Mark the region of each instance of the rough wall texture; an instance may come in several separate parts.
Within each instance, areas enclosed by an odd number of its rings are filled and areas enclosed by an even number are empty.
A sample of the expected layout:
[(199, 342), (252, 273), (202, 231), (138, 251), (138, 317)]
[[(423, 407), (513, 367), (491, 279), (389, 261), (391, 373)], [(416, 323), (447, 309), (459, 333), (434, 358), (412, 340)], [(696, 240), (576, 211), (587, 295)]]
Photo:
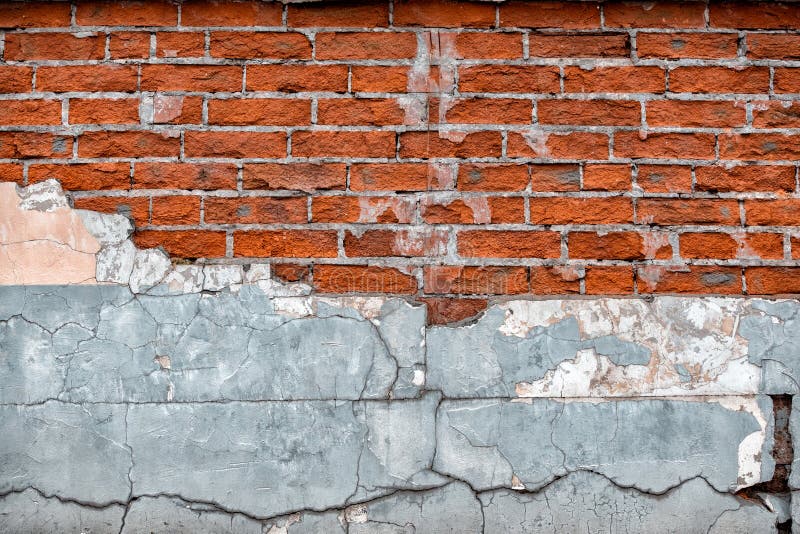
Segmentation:
[(800, 4), (691, 2), (394, 2), (110, 2), (0, 3), (0, 532), (211, 532), (296, 533), (593, 532), (702, 533), (787, 532), (800, 523), (800, 450), (795, 461), (793, 441), (800, 429), (800, 263), (799, 155)]

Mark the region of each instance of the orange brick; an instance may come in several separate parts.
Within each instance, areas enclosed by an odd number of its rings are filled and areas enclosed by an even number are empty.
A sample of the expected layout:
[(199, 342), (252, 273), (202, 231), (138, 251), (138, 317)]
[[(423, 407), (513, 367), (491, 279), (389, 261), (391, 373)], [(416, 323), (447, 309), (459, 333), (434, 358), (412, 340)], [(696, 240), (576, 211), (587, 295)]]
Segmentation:
[(233, 98), (224, 100), (214, 99), (208, 101), (208, 124), (229, 125), (275, 125), (286, 126), (311, 124), (311, 105), (310, 100), (280, 99)]
[(423, 200), (421, 207), (423, 220), (427, 223), (434, 224), (480, 224), (525, 223), (524, 199), (518, 197), (473, 197), (449, 199), (438, 199), (434, 197)]
[[(482, 98), (473, 99), (459, 99), (447, 102), (444, 122), (454, 124), (530, 124), (532, 120), (532, 104), (531, 100), (500, 98), (496, 99)], [(431, 102), (432, 108), (431, 115), (435, 117), (440, 103), (437, 99)]]
[(500, 26), (535, 28), (582, 29), (595, 29), (600, 27), (600, 6), (592, 3), (583, 3), (556, 1), (511, 1), (500, 5)]
[(705, 2), (684, 2), (658, 1), (650, 3), (643, 3), (623, 1), (614, 1), (603, 4), (605, 27), (626, 27), (691, 28), (705, 28)]
[(591, 232), (569, 232), (568, 238), (569, 259), (629, 260), (640, 260), (645, 258), (643, 236), (635, 232), (610, 232), (602, 234)]
[(205, 37), (203, 33), (195, 32), (160, 32), (156, 34), (156, 53), (157, 57), (175, 58), (176, 57), (203, 57), (205, 53)]
[(87, 65), (79, 66), (38, 67), (36, 78), (36, 86), (39, 91), (49, 91), (58, 92), (81, 91), (89, 92), (102, 91), (133, 92), (137, 90), (137, 67), (133, 65)]
[(738, 294), (742, 293), (741, 269), (737, 267), (711, 266), (696, 266), (692, 265), (672, 270), (668, 267), (658, 266), (639, 267), (637, 275), (639, 293), (713, 294)]
[(521, 59), (523, 54), (522, 33), (483, 33), (463, 32), (455, 34), (455, 41), (456, 53), (459, 58), (474, 59)]
[(458, 87), (461, 92), (473, 92), (480, 93), (491, 92), (514, 93), (555, 93), (559, 91), (560, 76), (558, 67), (544, 66), (510, 65), (479, 65), (459, 68), (459, 78)]
[(132, 2), (118, 2), (106, 0), (83, 0), (78, 3), (76, 15), (77, 24), (84, 26), (173, 26), (177, 24), (177, 6), (171, 2), (163, 1), (150, 1), (146, 3)]
[(334, 163), (295, 163), (289, 164), (267, 163), (255, 163), (253, 164), (245, 164), (243, 172), (243, 188), (248, 189), (263, 189), (276, 190), (280, 189), (306, 191), (334, 189), (344, 189), (346, 185), (346, 164)]
[(198, 124), (202, 122), (202, 115), (203, 97), (197, 96), (184, 96), (156, 94), (153, 99), (153, 111), (152, 122), (155, 124)]
[(83, 37), (66, 33), (36, 33), (32, 34), (20, 33), (7, 33), (5, 37), (5, 47), (4, 56), (5, 60), (23, 61), (28, 60), (80, 60), (103, 59), (105, 51), (105, 36), (99, 36), (95, 34)]
[(150, 34), (145, 32), (132, 32), (123, 31), (110, 33), (109, 51), (111, 59), (135, 59), (148, 58), (150, 55)]
[(423, 272), (425, 293), (438, 294), (516, 294), (525, 293), (529, 291), (528, 270), (524, 267), (476, 266), (426, 266)]
[(302, 282), (307, 283), (310, 281), (311, 273), (311, 266), (307, 265), (303, 265), (286, 263), (281, 263), (277, 264), (271, 265), (272, 277), (283, 282)]
[(559, 133), (552, 132), (533, 131), (528, 133), (522, 133), (510, 132), (508, 136), (508, 156), (513, 157), (528, 157), (581, 160), (586, 159), (607, 159), (609, 154), (609, 139), (607, 134), (586, 132)]
[(0, 158), (11, 158), (15, 159), (24, 158), (63, 158), (72, 157), (73, 143), (72, 136), (56, 135), (48, 133), (28, 132), (0, 132)]
[(261, 2), (214, 0), (191, 0), (182, 3), (181, 16), (181, 22), (182, 26), (208, 27), (216, 27), (239, 26), (247, 27), (256, 26), (280, 26), (282, 22), (282, 7), (280, 3), (266, 2)]
[(648, 66), (630, 67), (625, 66), (617, 67), (599, 67), (589, 70), (573, 66), (566, 66), (564, 70), (564, 90), (568, 93), (592, 93), (596, 92), (627, 93), (663, 93), (666, 88), (665, 71), (659, 67)]
[(352, 164), (350, 172), (350, 188), (354, 191), (424, 191), (432, 188), (436, 177), (432, 168), (426, 164), (410, 163), (366, 164)]
[(716, 224), (736, 225), (740, 223), (739, 209), (737, 201), (732, 199), (666, 199), (642, 198), (637, 202), (637, 224), (669, 225)]
[(336, 195), (338, 196), (318, 196), (313, 198), (312, 211), (312, 221), (327, 223), (395, 223), (406, 224), (414, 222), (416, 203), (413, 198), (393, 197), (361, 197)]
[(70, 26), (71, 6), (69, 2), (26, 2), (4, 1), (0, 6), (0, 28), (61, 27)]
[(641, 124), (641, 104), (636, 101), (590, 100), (560, 100), (538, 100), (537, 105), (537, 114), (539, 123), (544, 124), (607, 126), (636, 126)]
[(769, 93), (769, 67), (739, 67), (735, 68), (719, 67), (677, 67), (669, 71), (669, 87), (672, 92), (707, 93)]
[(708, 232), (699, 232), (697, 233), (685, 233), (680, 235), (680, 248), (681, 256), (685, 258), (730, 259), (783, 259), (783, 235), (775, 233), (749, 233), (731, 234)]
[(306, 91), (320, 91), (347, 92), (348, 69), (346, 65), (247, 65), (247, 89), (254, 91), (278, 91), (290, 93)]
[[(352, 90), (356, 92), (391, 92), (402, 93), (407, 92), (409, 67), (404, 66), (400, 67), (384, 66), (353, 66), (351, 80)], [(436, 69), (431, 68), (432, 72)]]
[(647, 101), (646, 114), (648, 126), (701, 127), (713, 127), (728, 128), (744, 126), (746, 121), (746, 113), (742, 105), (738, 105), (734, 102), (684, 101), (672, 100)]
[(151, 224), (156, 225), (197, 225), (200, 221), (200, 198), (195, 196), (165, 196), (163, 197), (153, 197), (152, 202)]
[(289, 32), (212, 32), (210, 42), (210, 53), (211, 57), (252, 59), (257, 58), (284, 59), (311, 59), (311, 45), (307, 37), (301, 33)]
[(493, 27), (495, 20), (495, 9), (494, 5), (475, 2), (461, 2), (457, 0), (398, 0), (394, 6), (394, 25), (401, 26), (454, 27), (477, 27), (484, 28)]
[(544, 224), (548, 225), (559, 224), (623, 224), (633, 222), (633, 206), (630, 198), (618, 197), (591, 197), (579, 198), (539, 197), (530, 199), (530, 220), (532, 224)]
[(794, 68), (776, 68), (774, 78), (774, 93), (800, 93), (800, 69)]
[(536, 231), (507, 231), (472, 230), (458, 232), (458, 253), (463, 257), (516, 258), (558, 258), (561, 254), (561, 236), (558, 232)]
[(318, 33), (315, 39), (316, 58), (321, 60), (338, 59), (402, 59), (413, 58), (416, 53), (417, 44), (415, 34), (410, 32), (392, 33), (376, 32), (359, 32), (347, 33), (340, 32), (336, 33)]
[(669, 59), (692, 58), (712, 59), (719, 58), (736, 58), (738, 50), (738, 36), (734, 33), (652, 33), (638, 32), (636, 38), (637, 55), (641, 58), (658, 58)]
[(771, 133), (756, 133), (752, 134), (732, 134), (719, 136), (720, 149), (720, 159), (745, 160), (749, 161), (766, 160), (800, 160), (800, 144), (798, 144), (799, 136)]
[(701, 191), (721, 192), (742, 191), (787, 192), (795, 190), (795, 168), (791, 166), (746, 166), (742, 165), (733, 167), (714, 165), (716, 166), (700, 166), (695, 169), (696, 181), (696, 190)]
[(130, 163), (87, 163), (66, 165), (54, 164), (32, 164), (28, 170), (28, 183), (33, 183), (51, 179), (58, 179), (64, 189), (72, 191), (122, 189), (130, 189)]
[(0, 125), (56, 125), (61, 124), (61, 110), (62, 106), (61, 101), (53, 100), (0, 100)]
[(538, 192), (547, 191), (556, 192), (579, 191), (581, 187), (581, 173), (579, 165), (563, 164), (539, 164), (537, 165), (531, 165), (531, 190)]
[(638, 132), (625, 131), (616, 133), (614, 139), (614, 157), (625, 158), (682, 159), (715, 159), (715, 136), (711, 134), (657, 133), (649, 132), (645, 137)]
[(9, 164), (0, 164), (0, 181), (10, 181), (15, 182), (20, 186), (24, 185), (23, 172), (23, 166), (18, 164)]
[(753, 110), (753, 126), (757, 128), (800, 128), (800, 102), (792, 101), (764, 101), (754, 103)]
[(633, 271), (632, 267), (628, 266), (599, 266), (593, 265), (585, 267), (584, 284), (586, 294), (599, 295), (617, 295), (633, 293), (634, 284)]
[(632, 181), (632, 175), (630, 165), (604, 164), (588, 164), (584, 166), (583, 187), (584, 190), (609, 191), (627, 191), (631, 189)]
[(77, 209), (84, 209), (108, 213), (118, 213), (126, 216), (132, 219), (136, 227), (138, 227), (148, 224), (149, 219), (150, 199), (147, 197), (124, 197), (114, 196), (112, 197), (80, 197), (74, 199), (74, 207)]
[(141, 189), (177, 189), (200, 190), (236, 189), (237, 170), (234, 164), (205, 163), (201, 164), (186, 163), (136, 162), (134, 166), (134, 187)]
[(749, 33), (746, 35), (747, 51), (747, 57), (755, 59), (766, 59), (795, 60), (800, 59), (800, 41), (798, 41), (796, 34), (777, 34)]
[(744, 204), (746, 214), (745, 218), (747, 226), (796, 226), (800, 225), (800, 199), (755, 200), (746, 200)]
[(542, 266), (532, 266), (530, 269), (530, 291), (534, 294), (575, 294), (580, 293), (580, 286), (581, 272), (578, 268), (571, 266), (556, 266), (552, 267)]
[(0, 92), (7, 93), (23, 93), (32, 91), (32, 75), (33, 69), (29, 67), (5, 66), (0, 66)]
[(531, 57), (630, 57), (629, 35), (622, 33), (592, 35), (588, 34), (565, 34), (561, 35), (545, 34), (532, 34), (529, 38), (529, 49)]
[(750, 267), (745, 269), (745, 275), (747, 286), (747, 294), (752, 295), (791, 294), (800, 293), (800, 269), (796, 267)]
[(104, 131), (89, 131), (83, 133), (79, 138), (78, 153), (80, 157), (176, 157), (180, 155), (180, 138), (177, 132), (117, 131), (112, 132)]
[(435, 257), (445, 255), (447, 251), (448, 231), (444, 230), (426, 228), (419, 230), (369, 230), (357, 235), (346, 231), (344, 238), (344, 245), (345, 255), (350, 257)]
[(718, 3), (710, 4), (710, 27), (746, 29), (796, 29), (800, 23), (800, 14), (793, 3), (769, 2), (750, 2), (740, 4)]
[(502, 149), (502, 138), (500, 133), (495, 131), (475, 132), (462, 132), (450, 131), (444, 132), (429, 131), (425, 132), (405, 132), (400, 134), (400, 158), (460, 158), (483, 157), (500, 157)]
[(468, 164), (459, 165), (457, 188), (463, 191), (522, 191), (528, 186), (530, 179), (527, 165)]
[(242, 67), (233, 65), (142, 65), (142, 90), (151, 91), (200, 91), (205, 92), (228, 91), (233, 92), (242, 90)]
[(362, 157), (366, 158), (395, 157), (395, 133), (380, 131), (355, 132), (351, 131), (297, 131), (292, 134), (292, 155), (298, 157)]
[(401, 125), (405, 123), (405, 113), (399, 104), (399, 100), (390, 98), (384, 98), (360, 99), (318, 99), (317, 124), (348, 125), (371, 125), (375, 126), (392, 125)]
[(139, 100), (134, 98), (128, 99), (69, 99), (69, 124), (139, 124)]
[(427, 323), (430, 325), (441, 325), (459, 322), (472, 317), (483, 311), (487, 307), (488, 303), (486, 299), (472, 298), (456, 298), (427, 297), (418, 299), (425, 304), (427, 308)]
[(645, 192), (654, 193), (690, 192), (692, 188), (692, 175), (691, 168), (687, 166), (671, 165), (638, 165), (637, 185), (641, 187)]
[(207, 197), (204, 202), (204, 222), (214, 224), (270, 224), (274, 223), (291, 224), (306, 223), (308, 219), (306, 197), (248, 197), (226, 198)]
[(389, 3), (329, 3), (325, 4), (288, 4), (287, 23), (289, 27), (335, 27), (339, 28), (348, 27), (358, 28), (365, 27), (387, 27), (389, 20)]
[(278, 158), (286, 156), (286, 134), (281, 132), (213, 132), (188, 131), (185, 133), (184, 148), (186, 157), (217, 157), (240, 158)]
[(150, 248), (161, 246), (172, 256), (184, 258), (201, 258), (224, 257), (226, 248), (226, 236), (224, 232), (196, 230), (147, 230), (135, 232), (133, 237), (135, 244), (140, 248)]
[(270, 230), (268, 231), (239, 231), (234, 233), (234, 257), (285, 257), (314, 258), (337, 257), (337, 232), (324, 230)]
[(416, 292), (417, 288), (416, 277), (394, 268), (357, 265), (352, 266), (342, 265), (314, 265), (313, 282), (316, 290), (322, 293), (388, 293), (392, 294), (403, 293), (407, 294)]

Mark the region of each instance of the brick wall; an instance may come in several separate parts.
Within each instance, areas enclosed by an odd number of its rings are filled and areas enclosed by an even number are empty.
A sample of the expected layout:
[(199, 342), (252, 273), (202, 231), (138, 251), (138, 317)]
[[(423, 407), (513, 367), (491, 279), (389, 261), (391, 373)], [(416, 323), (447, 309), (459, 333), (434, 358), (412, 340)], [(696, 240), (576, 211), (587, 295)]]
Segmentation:
[(800, 4), (716, 2), (465, 2), (397, 0), (383, 3), (155, 2), (0, 3), (0, 178), (25, 185), (56, 177), (72, 195), (76, 207), (131, 214), (139, 247), (162, 246), (175, 258), (236, 262), (269, 257), (279, 277), (309, 281), (320, 292), (378, 292), (416, 294), (436, 313), (452, 318), (480, 308), (493, 295), (701, 293), (714, 294), (800, 293), (800, 203), (797, 165), (800, 155)]

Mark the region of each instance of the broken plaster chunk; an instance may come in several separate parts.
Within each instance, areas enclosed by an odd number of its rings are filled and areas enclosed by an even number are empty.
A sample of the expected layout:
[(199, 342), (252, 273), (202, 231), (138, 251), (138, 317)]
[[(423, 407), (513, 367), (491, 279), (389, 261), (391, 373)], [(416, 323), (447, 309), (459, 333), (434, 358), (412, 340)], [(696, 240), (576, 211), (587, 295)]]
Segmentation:
[(267, 263), (262, 263), (260, 264), (252, 264), (244, 266), (244, 283), (251, 284), (264, 280), (271, 280), (271, 266)]
[(130, 219), (120, 214), (109, 214), (86, 210), (75, 210), (80, 217), (88, 231), (104, 246), (119, 244), (127, 240), (133, 231), (133, 225)]
[(170, 295), (193, 294), (199, 293), (203, 290), (204, 278), (203, 266), (197, 265), (191, 265), (179, 264), (174, 266), (159, 285), (149, 290), (147, 294), (156, 295)]
[(20, 199), (19, 206), (22, 210), (32, 210), (46, 212), (51, 212), (59, 208), (69, 208), (69, 203), (58, 181), (54, 179), (49, 179), (44, 181), (35, 183), (23, 188), (17, 188), (17, 193)]
[(207, 265), (203, 267), (204, 282), (203, 280), (203, 290), (208, 291), (219, 291), (225, 288), (229, 288), (233, 289), (242, 284), (242, 268), (238, 265)]
[(132, 292), (137, 293), (142, 293), (155, 286), (163, 280), (169, 272), (171, 268), (171, 264), (169, 258), (161, 251), (157, 249), (148, 249), (144, 250), (138, 250), (135, 257), (134, 264), (129, 283)]
[(108, 245), (101, 249), (96, 257), (97, 261), (96, 266), (96, 278), (98, 282), (109, 282), (127, 285), (129, 283), (137, 251), (135, 246), (131, 241), (125, 240), (118, 244), (114, 244)]

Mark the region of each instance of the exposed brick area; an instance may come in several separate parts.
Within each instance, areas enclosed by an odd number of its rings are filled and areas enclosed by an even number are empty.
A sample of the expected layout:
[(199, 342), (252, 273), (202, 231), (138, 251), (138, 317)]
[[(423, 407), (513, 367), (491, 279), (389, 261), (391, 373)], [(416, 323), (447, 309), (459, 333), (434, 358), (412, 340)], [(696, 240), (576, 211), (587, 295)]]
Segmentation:
[(238, 262), (267, 258), (324, 292), (385, 292), (416, 295), (426, 301), (437, 322), (460, 320), (483, 308), (485, 297), (504, 295), (698, 293), (723, 294), (800, 293), (800, 7), (796, 4), (728, 2), (602, 2), (400, 0), (350, 3), (210, 2), (200, 0), (181, 4), (165, 2), (0, 2), (0, 179), (24, 185), (55, 177), (72, 193), (76, 207), (126, 213), (133, 217), (139, 246), (163, 246), (173, 257)]

